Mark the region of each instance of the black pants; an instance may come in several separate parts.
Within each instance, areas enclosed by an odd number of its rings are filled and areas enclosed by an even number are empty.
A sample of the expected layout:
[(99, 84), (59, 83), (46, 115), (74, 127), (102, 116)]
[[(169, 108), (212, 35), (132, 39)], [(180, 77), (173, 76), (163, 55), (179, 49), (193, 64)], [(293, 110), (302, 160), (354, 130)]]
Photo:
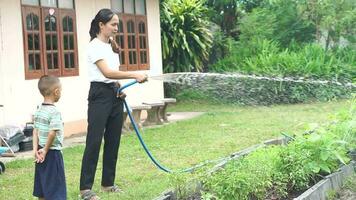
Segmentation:
[(123, 122), (123, 100), (116, 98), (116, 93), (114, 84), (107, 84), (99, 82), (91, 82), (88, 98), (88, 125), (85, 150), (83, 155), (81, 172), (80, 183), (80, 190), (92, 189), (93, 184), (101, 145), (103, 136), (104, 137), (103, 168), (101, 186), (114, 186), (116, 166)]

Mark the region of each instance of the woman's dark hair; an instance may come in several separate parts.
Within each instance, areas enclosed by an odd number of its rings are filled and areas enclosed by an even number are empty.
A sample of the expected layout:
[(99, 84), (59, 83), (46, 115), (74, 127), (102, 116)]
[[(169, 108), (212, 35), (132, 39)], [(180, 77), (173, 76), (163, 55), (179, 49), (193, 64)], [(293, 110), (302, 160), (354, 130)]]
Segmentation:
[(101, 22), (105, 24), (110, 21), (115, 14), (112, 10), (108, 9), (101, 9), (96, 15), (94, 19), (92, 20), (91, 25), (89, 32), (91, 39), (89, 40), (93, 40), (96, 36), (97, 38), (97, 34), (99, 34), (100, 30), (99, 26), (99, 22)]

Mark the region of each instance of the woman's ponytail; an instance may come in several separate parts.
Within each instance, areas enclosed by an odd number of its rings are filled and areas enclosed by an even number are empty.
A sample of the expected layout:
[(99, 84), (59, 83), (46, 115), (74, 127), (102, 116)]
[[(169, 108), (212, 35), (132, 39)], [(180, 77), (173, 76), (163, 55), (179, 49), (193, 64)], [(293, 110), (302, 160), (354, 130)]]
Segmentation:
[(90, 30), (89, 29), (90, 39), (91, 37), (90, 41), (94, 39), (99, 33), (100, 29), (99, 31), (99, 22), (94, 18), (91, 23)]

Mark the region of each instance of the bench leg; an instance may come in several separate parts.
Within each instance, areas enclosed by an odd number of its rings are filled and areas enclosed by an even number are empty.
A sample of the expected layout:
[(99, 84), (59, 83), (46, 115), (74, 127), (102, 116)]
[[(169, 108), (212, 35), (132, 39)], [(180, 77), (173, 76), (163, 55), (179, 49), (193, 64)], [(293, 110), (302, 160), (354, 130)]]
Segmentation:
[(127, 116), (128, 116), (127, 112), (124, 112), (123, 115), (123, 122), (122, 131), (124, 132), (128, 132), (129, 130), (129, 123), (127, 121)]
[(158, 107), (153, 107), (149, 110), (147, 110), (147, 118), (144, 123), (143, 125), (145, 126), (154, 125), (159, 125), (163, 124), (161, 120), (159, 110), (161, 109)]
[(167, 116), (167, 110), (166, 112), (168, 105), (169, 104), (165, 104), (164, 106), (160, 108), (160, 115), (163, 121), (163, 122), (168, 123), (169, 122)]
[[(135, 121), (138, 128), (142, 128), (141, 117), (141, 111), (143, 110), (133, 110), (132, 115)], [(133, 123), (132, 125), (130, 121), (130, 128), (133, 129)]]

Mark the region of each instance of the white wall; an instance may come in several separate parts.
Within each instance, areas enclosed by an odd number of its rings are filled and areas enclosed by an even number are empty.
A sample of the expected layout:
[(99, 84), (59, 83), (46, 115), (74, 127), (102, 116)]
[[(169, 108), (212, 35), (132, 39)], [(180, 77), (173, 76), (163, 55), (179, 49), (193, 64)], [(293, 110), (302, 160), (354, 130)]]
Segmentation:
[(0, 125), (1, 127), (4, 123), (4, 113), (2, 105), (4, 104), (4, 100), (3, 87), (4, 87), (3, 78), (2, 68), (3, 68), (2, 60), (3, 50), (4, 52), (3, 45), (3, 35), (2, 18), (2, 12), (3, 8), (0, 5)]
[[(1, 34), (1, 47), (2, 49), (0, 57), (0, 104), (4, 104), (4, 123), (13, 123), (22, 124), (30, 120), (30, 114), (35, 110), (36, 106), (42, 102), (42, 98), (39, 93), (37, 87), (37, 80), (25, 80), (24, 65), (24, 60), (21, 9), (20, 0), (0, 0), (0, 31), (7, 34)], [(64, 121), (67, 122), (86, 119), (87, 109), (87, 96), (89, 85), (87, 77), (86, 58), (86, 48), (90, 38), (88, 33), (91, 20), (101, 8), (110, 8), (110, 0), (75, 0), (76, 10), (78, 47), (79, 72), (79, 76), (60, 78), (63, 86), (62, 97), (60, 101), (57, 105), (62, 112)], [(150, 55), (150, 63), (151, 69), (145, 72), (150, 75), (157, 75), (162, 73), (161, 48), (160, 39), (159, 16), (159, 0), (147, 0), (148, 27)], [(156, 81), (150, 81), (141, 85), (132, 86), (125, 91), (128, 95), (127, 99), (130, 104), (135, 104), (150, 100), (157, 100), (163, 98), (163, 83)], [(1, 107), (0, 109), (0, 121), (1, 119)], [(128, 81), (122, 81), (123, 83)]]

